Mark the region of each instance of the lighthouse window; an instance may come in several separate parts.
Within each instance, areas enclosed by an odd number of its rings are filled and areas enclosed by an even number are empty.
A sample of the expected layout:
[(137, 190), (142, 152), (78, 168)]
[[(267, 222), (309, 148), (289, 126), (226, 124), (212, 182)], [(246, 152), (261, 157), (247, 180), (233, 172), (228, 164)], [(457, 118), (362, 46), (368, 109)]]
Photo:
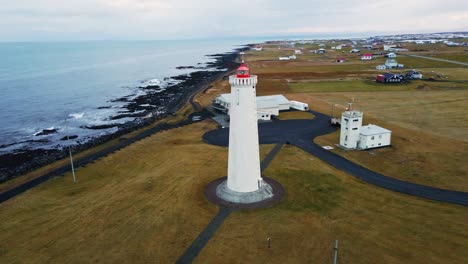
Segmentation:
[(354, 119), (353, 122), (355, 122), (360, 121), (358, 119)]
[(374, 136), (373, 137), (372, 135), (371, 140), (374, 140)]
[(359, 128), (354, 128), (351, 130), (357, 130)]

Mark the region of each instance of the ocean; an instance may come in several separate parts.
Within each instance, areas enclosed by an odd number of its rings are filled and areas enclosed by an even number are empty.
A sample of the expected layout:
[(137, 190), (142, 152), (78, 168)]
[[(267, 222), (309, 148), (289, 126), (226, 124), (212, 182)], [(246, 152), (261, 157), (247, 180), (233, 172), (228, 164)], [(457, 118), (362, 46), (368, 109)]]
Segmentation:
[[(45, 149), (61, 148), (68, 142), (75, 144), (84, 142), (95, 137), (115, 132), (116, 128), (93, 130), (83, 126), (97, 126), (112, 123), (130, 121), (134, 118), (124, 118), (116, 121), (109, 118), (122, 110), (124, 103), (114, 100), (125, 96), (130, 98), (145, 92), (140, 86), (156, 84), (162, 86), (176, 82), (170, 77), (197, 71), (191, 68), (177, 69), (178, 66), (190, 66), (203, 67), (214, 59), (205, 55), (230, 52), (241, 45), (254, 42), (254, 40), (225, 39), (221, 40), (148, 41), (120, 42), (107, 41), (89, 42), (13, 43), (0, 43), (0, 155), (13, 152), (40, 148)], [(60, 140), (67, 135), (77, 135), (76, 140), (68, 141)]]

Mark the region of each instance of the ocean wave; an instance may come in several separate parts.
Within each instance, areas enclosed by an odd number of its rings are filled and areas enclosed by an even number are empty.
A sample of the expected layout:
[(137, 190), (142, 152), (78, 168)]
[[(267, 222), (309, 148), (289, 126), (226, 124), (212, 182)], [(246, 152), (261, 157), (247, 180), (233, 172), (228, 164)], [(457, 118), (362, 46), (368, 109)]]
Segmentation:
[(80, 119), (85, 115), (84, 111), (83, 113), (77, 113), (69, 114), (69, 117), (71, 117), (75, 119)]

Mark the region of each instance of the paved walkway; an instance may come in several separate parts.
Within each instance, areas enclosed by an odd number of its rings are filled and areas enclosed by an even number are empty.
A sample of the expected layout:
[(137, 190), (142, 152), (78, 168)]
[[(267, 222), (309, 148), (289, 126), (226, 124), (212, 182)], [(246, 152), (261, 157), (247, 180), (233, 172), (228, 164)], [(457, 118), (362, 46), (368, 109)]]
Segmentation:
[[(313, 139), (318, 136), (330, 133), (337, 130), (329, 125), (329, 116), (314, 111), (310, 111), (315, 115), (315, 119), (311, 120), (276, 120), (272, 122), (259, 124), (259, 135), (261, 144), (269, 144), (286, 142), (298, 147), (315, 156), (334, 167), (346, 172), (361, 180), (374, 185), (390, 190), (432, 200), (467, 206), (468, 206), (468, 193), (435, 188), (428, 186), (412, 183), (396, 179), (370, 170), (352, 162), (332, 152), (326, 150), (313, 142)], [(214, 145), (223, 146), (228, 146), (228, 128), (207, 132), (203, 137), (206, 142)]]
[(416, 55), (402, 54), (406, 56), (419, 58), (432, 60), (444, 62), (455, 64), (461, 65), (468, 66), (468, 63), (461, 62), (449, 60), (437, 58), (435, 58), (427, 56)]
[(192, 243), (182, 256), (178, 259), (176, 263), (179, 264), (191, 263), (198, 255), (213, 236), (224, 221), (235, 209), (232, 208), (220, 207), (218, 213)]
[[(176, 263), (180, 264), (187, 263), (191, 263), (198, 255), (213, 236), (222, 224), (227, 218), (236, 208), (230, 207), (220, 206), (218, 213), (199, 235), (186, 250)], [(261, 171), (264, 171), (279, 152), (283, 145), (283, 143), (279, 143), (271, 150), (263, 160), (261, 164)], [(284, 194), (284, 190), (282, 186), (277, 182), (271, 179), (263, 178), (268, 181), (268, 183), (272, 185), (276, 185), (275, 193), (280, 200)], [(225, 180), (225, 178), (220, 178), (209, 184), (216, 188), (221, 181)], [(266, 204), (271, 203), (271, 201), (267, 201)], [(216, 196), (214, 191), (213, 195)], [(256, 204), (263, 203), (261, 202)]]

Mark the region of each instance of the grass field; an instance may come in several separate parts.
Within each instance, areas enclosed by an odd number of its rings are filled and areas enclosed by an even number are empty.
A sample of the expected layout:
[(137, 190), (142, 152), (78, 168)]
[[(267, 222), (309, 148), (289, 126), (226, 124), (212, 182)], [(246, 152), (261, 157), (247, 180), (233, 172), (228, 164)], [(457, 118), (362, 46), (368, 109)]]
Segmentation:
[[(324, 164), (317, 159), (292, 146), (285, 146), (266, 172), (267, 175), (281, 182), (286, 187), (287, 195), (284, 201), (271, 209), (249, 212), (235, 212), (228, 218), (194, 263), (332, 263), (334, 239), (340, 240), (339, 263), (462, 263), (468, 256), (465, 246), (468, 242), (468, 231), (464, 227), (468, 214), (465, 208), (426, 201), (386, 191), (360, 182)], [(267, 248), (267, 237), (271, 238), (271, 249)]]
[[(0, 263), (47, 262), (90, 262), (173, 263), (185, 250), (216, 213), (216, 207), (203, 198), (203, 188), (209, 181), (226, 174), (227, 149), (206, 145), (200, 138), (203, 132), (215, 128), (213, 122), (202, 122), (149, 137), (77, 171), (78, 183), (73, 185), (70, 174), (52, 180), (14, 199), (0, 204), (0, 239), (4, 242), (0, 247)], [(291, 146), (285, 146), (265, 174), (280, 181), (288, 191), (285, 200), (273, 208), (257, 211), (233, 213), (196, 260), (197, 263), (230, 263), (237, 260), (243, 263), (284, 263), (327, 262), (331, 259), (333, 239), (340, 239), (340, 263), (375, 263), (383, 258), (388, 263), (400, 263), (406, 261), (413, 263), (444, 263), (448, 257), (457, 264), (467, 257), (465, 249), (468, 235), (464, 227), (468, 214), (465, 208), (423, 200), (369, 186), (320, 162), (315, 158)], [(272, 250), (266, 249), (266, 237), (272, 237)], [(273, 146), (261, 146), (262, 157)]]

